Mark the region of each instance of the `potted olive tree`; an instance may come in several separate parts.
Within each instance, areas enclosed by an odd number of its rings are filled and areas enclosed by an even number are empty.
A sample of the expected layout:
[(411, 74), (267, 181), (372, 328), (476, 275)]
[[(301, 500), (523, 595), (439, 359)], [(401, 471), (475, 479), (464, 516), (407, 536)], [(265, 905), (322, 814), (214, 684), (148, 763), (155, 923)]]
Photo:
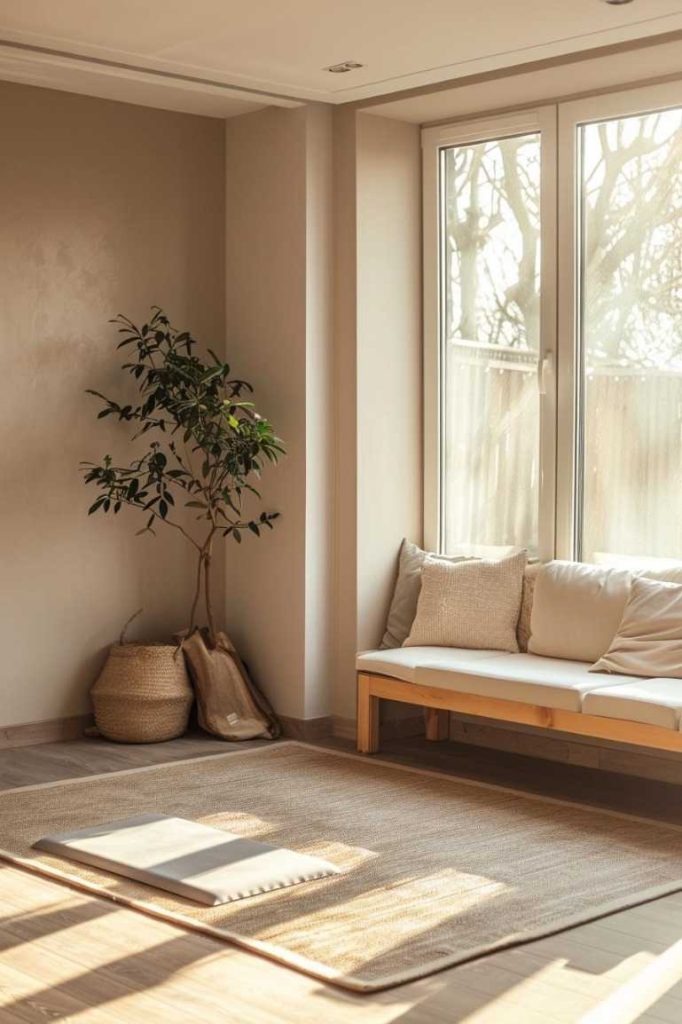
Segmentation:
[[(268, 420), (259, 415), (249, 397), (253, 389), (248, 382), (232, 377), (229, 365), (210, 350), (208, 363), (197, 355), (196, 342), (189, 332), (175, 330), (161, 308), (154, 307), (148, 323), (138, 326), (121, 314), (112, 321), (122, 336), (117, 346), (131, 354), (121, 368), (132, 377), (140, 394), (136, 404), (121, 404), (92, 389), (87, 392), (101, 401), (98, 419), (110, 416), (133, 427), (132, 439), (144, 438), (149, 444), (126, 465), (117, 465), (108, 454), (99, 463), (83, 462), (84, 481), (100, 491), (88, 512), (117, 514), (125, 507), (137, 509), (145, 519), (139, 534), (155, 534), (157, 528), (178, 530), (196, 551), (195, 587), (188, 599), (188, 616), (182, 644), (197, 693), (200, 725), (227, 738), (241, 739), (278, 732), (273, 714), (249, 679), (228, 638), (216, 628), (211, 592), (211, 575), (214, 545), (225, 537), (241, 544), (244, 534), (259, 536), (264, 529), (271, 529), (279, 512), (261, 511), (253, 517), (242, 514), (242, 500), (248, 495), (261, 500), (254, 483), (265, 463), (276, 463), (285, 450)], [(203, 593), (206, 627), (198, 629), (198, 615)], [(196, 522), (189, 525), (187, 510)]]

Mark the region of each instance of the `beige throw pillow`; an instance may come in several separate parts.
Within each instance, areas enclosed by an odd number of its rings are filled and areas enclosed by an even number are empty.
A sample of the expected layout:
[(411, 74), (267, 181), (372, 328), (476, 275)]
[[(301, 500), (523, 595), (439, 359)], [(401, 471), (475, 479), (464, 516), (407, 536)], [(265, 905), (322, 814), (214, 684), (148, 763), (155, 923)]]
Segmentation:
[(404, 646), (446, 646), (477, 649), (502, 650), (516, 653), (519, 649), (516, 634), (521, 602), (524, 571), (528, 554), (524, 551), (498, 561), (483, 559), (452, 564), (439, 561), (427, 562), (422, 569), (422, 583), (415, 620)]
[(621, 622), (608, 650), (591, 668), (591, 672), (604, 672), (647, 677), (682, 678), (682, 585), (654, 581), (639, 576), (633, 580), (629, 599), (625, 607)]
[(521, 606), (517, 628), (517, 641), (521, 652), (527, 652), (531, 633), (531, 618), (534, 596), (535, 584), (538, 574), (542, 567), (542, 563), (536, 562), (526, 567), (524, 574), (523, 588)]
[(381, 649), (392, 649), (401, 647), (409, 634), (416, 614), (418, 600), (421, 587), (421, 578), (422, 568), (428, 561), (436, 559), (451, 562), (466, 561), (466, 556), (455, 556), (451, 557), (428, 552), (404, 538), (401, 545), (399, 556), (398, 575), (387, 619), (386, 628), (381, 644)]
[(629, 596), (632, 576), (628, 571), (589, 564), (563, 561), (553, 561), (544, 565), (539, 572), (535, 584), (531, 617), (531, 634), (527, 651), (542, 656), (579, 661), (594, 662), (606, 651), (617, 629)]

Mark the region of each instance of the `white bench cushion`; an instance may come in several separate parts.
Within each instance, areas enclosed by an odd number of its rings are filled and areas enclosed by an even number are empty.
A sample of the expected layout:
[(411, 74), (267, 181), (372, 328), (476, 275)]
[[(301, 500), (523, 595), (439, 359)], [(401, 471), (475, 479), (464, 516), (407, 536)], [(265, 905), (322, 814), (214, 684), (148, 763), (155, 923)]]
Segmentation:
[(593, 690), (586, 695), (583, 702), (583, 712), (592, 715), (653, 725), (674, 730), (679, 730), (682, 717), (682, 679), (661, 678), (647, 679), (636, 679), (630, 678), (629, 683), (612, 688), (608, 684), (604, 687)]
[[(468, 666), (481, 660), (514, 657), (506, 652), (442, 647), (423, 646), (372, 651), (361, 653), (356, 660), (356, 666), (358, 671), (390, 676), (408, 682), (415, 682), (415, 672), (418, 666), (428, 664), (445, 667), (451, 671), (466, 671)], [(594, 685), (602, 685), (600, 680)]]
[(605, 685), (617, 689), (624, 684), (632, 683), (632, 677), (609, 675), (607, 684), (601, 684), (590, 671), (590, 663), (541, 657), (530, 654), (511, 654), (505, 657), (481, 659), (457, 670), (433, 663), (427, 664), (425, 658), (415, 672), (414, 681), (419, 684), (454, 690), (458, 692), (527, 703), (545, 707), (580, 712), (583, 694)]

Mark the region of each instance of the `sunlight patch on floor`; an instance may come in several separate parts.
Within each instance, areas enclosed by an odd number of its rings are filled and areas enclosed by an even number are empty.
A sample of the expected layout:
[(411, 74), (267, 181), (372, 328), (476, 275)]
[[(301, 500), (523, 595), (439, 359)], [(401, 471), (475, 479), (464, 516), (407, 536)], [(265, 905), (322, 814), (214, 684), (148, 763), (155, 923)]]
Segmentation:
[(612, 993), (597, 1006), (581, 1018), (579, 1024), (613, 1024), (614, 1020), (621, 1024), (630, 1024), (635, 1021), (661, 998), (682, 981), (682, 940), (678, 940), (663, 953), (653, 958), (631, 978)]
[[(569, 960), (559, 957), (508, 988), (498, 996), (493, 997), (463, 1019), (460, 1024), (516, 1024), (516, 1020), (534, 1024), (540, 1024), (540, 1020), (569, 1022), (577, 1024), (627, 1024), (638, 1017), (622, 1017), (618, 1007), (611, 1008), (611, 999), (637, 981), (656, 959), (653, 953), (641, 952), (625, 959), (603, 974), (591, 974), (571, 966)], [(608, 1003), (608, 1008), (603, 1016), (591, 1016)]]

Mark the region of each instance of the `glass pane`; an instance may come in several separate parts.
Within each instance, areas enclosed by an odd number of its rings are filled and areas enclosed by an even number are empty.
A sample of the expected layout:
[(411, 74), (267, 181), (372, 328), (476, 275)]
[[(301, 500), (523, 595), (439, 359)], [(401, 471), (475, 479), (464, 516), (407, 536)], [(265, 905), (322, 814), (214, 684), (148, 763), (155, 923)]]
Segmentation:
[(539, 399), (537, 376), (540, 335), (540, 135), (534, 134), (444, 149), (441, 156), (441, 234), (443, 363), (442, 484), (442, 547), (449, 552), (508, 545), (537, 546), (539, 475)]
[(581, 244), (583, 377), (581, 400), (583, 423), (581, 557), (587, 561), (627, 562), (651, 558), (682, 559), (682, 171), (682, 109), (585, 125), (581, 130), (582, 240)]

